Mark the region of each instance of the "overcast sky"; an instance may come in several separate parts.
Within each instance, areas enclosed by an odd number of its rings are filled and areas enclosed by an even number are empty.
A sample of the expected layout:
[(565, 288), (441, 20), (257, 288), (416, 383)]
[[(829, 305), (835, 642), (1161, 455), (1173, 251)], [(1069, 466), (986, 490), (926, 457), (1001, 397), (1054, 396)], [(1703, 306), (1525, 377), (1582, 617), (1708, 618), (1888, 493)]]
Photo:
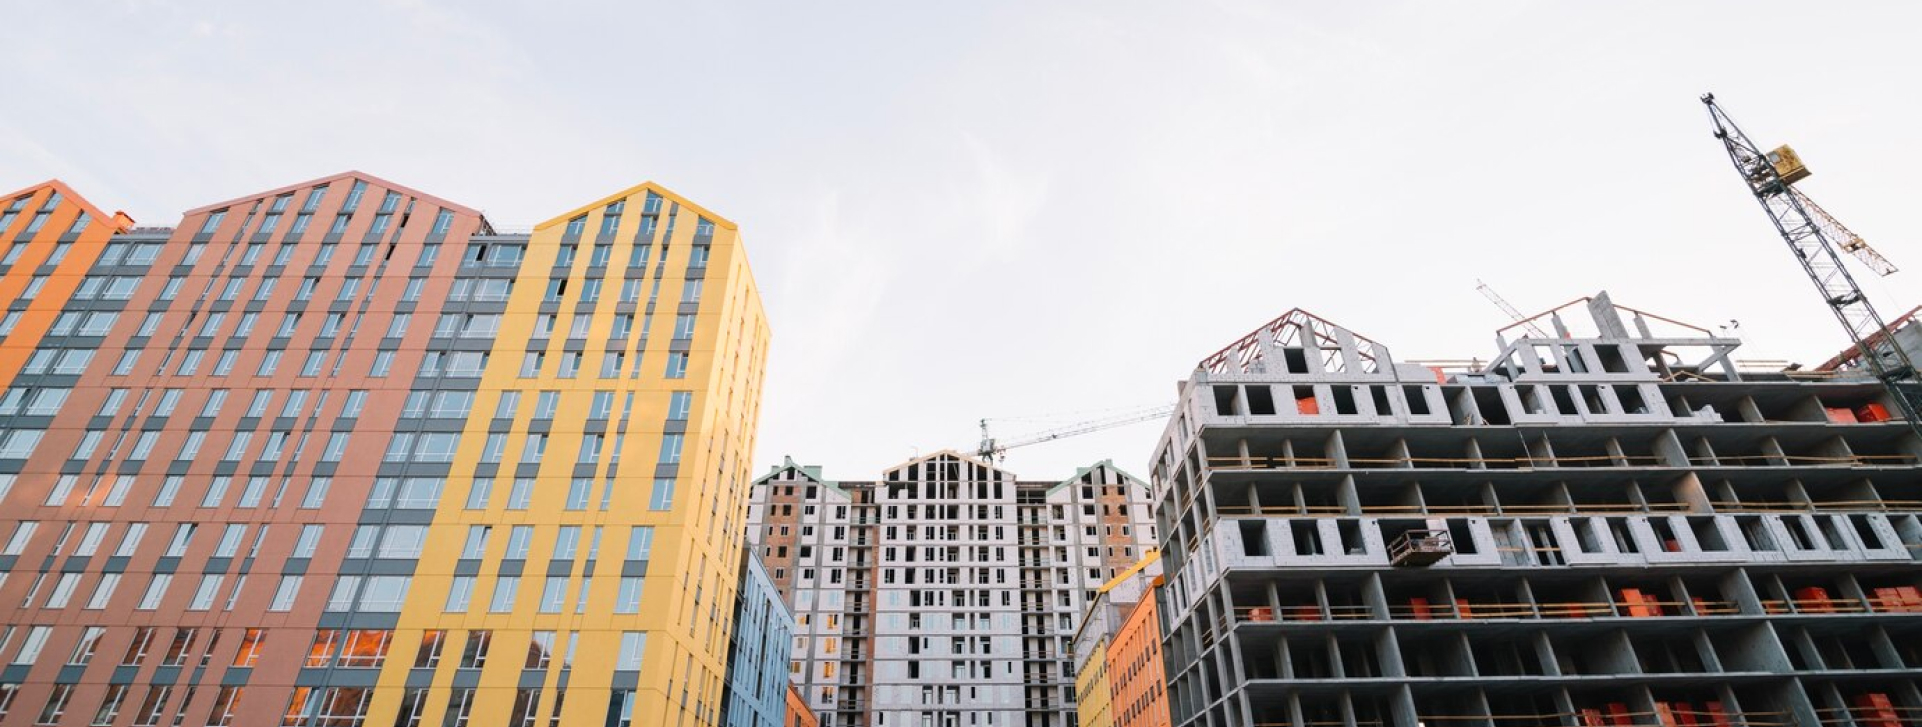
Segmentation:
[[(1195, 362), (1289, 308), (1304, 307), (1385, 344), (1401, 359), (1489, 357), (1503, 315), (1474, 290), (1481, 278), (1529, 313), (1606, 288), (1622, 303), (1709, 326), (1740, 320), (1747, 358), (1820, 362), (1846, 339), (1729, 167), (1696, 96), (1712, 89), (1759, 144), (1793, 143), (1816, 174), (1800, 186), (1908, 271), (1868, 285), (1887, 316), (1922, 302), (1917, 128), (1922, 128), (1922, 3), (1310, 3), (1244, 2), (928, 3), (209, 2), (129, 0), (19, 4), (0, 52), (9, 91), (0, 112), (0, 188), (63, 178), (100, 206), (168, 226), (190, 207), (354, 168), (482, 209), (499, 225), (529, 225), (645, 179), (660, 182), (741, 224), (775, 332), (756, 463), (763, 469), (788, 454), (839, 479), (865, 479), (917, 453), (974, 446), (980, 417), (1005, 417), (996, 432), (1007, 437), (1124, 408), (1168, 402)], [(1059, 478), (1103, 458), (1143, 475), (1160, 422), (1012, 451), (1008, 467), (1027, 478)]]

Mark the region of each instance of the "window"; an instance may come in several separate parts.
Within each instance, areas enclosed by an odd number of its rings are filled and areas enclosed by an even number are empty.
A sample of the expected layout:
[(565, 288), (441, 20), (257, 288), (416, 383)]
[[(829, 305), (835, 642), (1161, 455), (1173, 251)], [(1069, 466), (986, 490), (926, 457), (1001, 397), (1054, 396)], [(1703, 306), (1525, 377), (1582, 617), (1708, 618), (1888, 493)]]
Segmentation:
[(649, 503), (650, 510), (657, 511), (667, 511), (672, 509), (675, 484), (674, 478), (658, 478), (654, 480)]
[(685, 352), (670, 352), (667, 357), (667, 361), (665, 373), (665, 378), (672, 379), (685, 379), (689, 360), (689, 354)]
[(630, 561), (645, 561), (650, 559), (653, 536), (653, 526), (633, 526), (631, 530), (627, 548), (626, 559)]
[(540, 613), (560, 613), (564, 604), (566, 587), (569, 578), (562, 576), (551, 576), (544, 579), (543, 588), (538, 608)]
[(319, 542), (324, 532), (324, 526), (317, 524), (303, 525), (289, 558), (311, 558), (315, 554)]
[(640, 669), (645, 647), (645, 632), (623, 632), (621, 637), (615, 669), (621, 671), (636, 671)]
[(208, 216), (204, 221), (199, 233), (203, 235), (213, 234), (223, 221), (228, 211), (224, 209), (215, 211)]
[(688, 419), (690, 414), (693, 395), (691, 391), (676, 391), (671, 393), (667, 416), (669, 421), (683, 421)]
[(465, 506), (469, 510), (482, 510), (487, 509), (493, 483), (493, 478), (475, 478), (470, 488)]
[(491, 643), (491, 630), (475, 630), (469, 632), (468, 638), (463, 650), (458, 669), (479, 669), (484, 668)]
[(512, 611), (520, 581), (520, 577), (503, 576), (497, 579), (492, 598), (490, 602), (489, 611), (495, 613), (507, 613)]
[(505, 507), (509, 510), (527, 510), (531, 502), (531, 497), (533, 486), (533, 478), (517, 478), (511, 483), (508, 501)]
[(503, 558), (510, 560), (523, 560), (527, 558), (530, 547), (533, 527), (525, 525), (515, 525), (510, 528), (509, 538)]
[(304, 577), (299, 575), (282, 575), (277, 586), (268, 610), (272, 612), (284, 612), (291, 611), (295, 605)]
[[(470, 576), (457, 576), (452, 579), (448, 596), (444, 605), (444, 611), (450, 613), (465, 613), (469, 608), (476, 579)], [(430, 636), (437, 639), (440, 632), (429, 632)], [(436, 662), (438, 654), (438, 643), (436, 643)], [(427, 644), (423, 642), (423, 650), (427, 649)], [(417, 661), (417, 667), (421, 666)]]
[(491, 532), (491, 526), (473, 525), (469, 527), (469, 531), (461, 552), (461, 559), (479, 559), (484, 557), (488, 538)]
[(675, 464), (680, 462), (684, 437), (682, 434), (664, 434), (658, 460), (658, 464)]
[(621, 614), (634, 614), (639, 612), (642, 596), (643, 578), (637, 577), (623, 577), (619, 579), (614, 608), (614, 613)]
[(204, 611), (210, 609), (224, 578), (223, 574), (204, 574), (200, 582), (196, 588), (187, 608), (191, 611)]

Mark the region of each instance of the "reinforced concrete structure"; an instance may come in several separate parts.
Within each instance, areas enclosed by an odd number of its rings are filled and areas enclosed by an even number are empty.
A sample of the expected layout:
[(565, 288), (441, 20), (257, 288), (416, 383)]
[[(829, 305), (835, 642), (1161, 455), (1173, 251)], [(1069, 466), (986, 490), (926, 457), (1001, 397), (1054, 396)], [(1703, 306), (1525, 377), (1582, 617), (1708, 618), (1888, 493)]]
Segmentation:
[(142, 228), (101, 212), (55, 181), (0, 197), (0, 338), (0, 502), (0, 725), (284, 725), (698, 725), (718, 721), (768, 328), (734, 225), (652, 183), (620, 191), (517, 235), (498, 235), (476, 209), (351, 171), (189, 210), (176, 228)]
[(824, 727), (1069, 727), (1074, 724), (1073, 672), (1068, 640), (1098, 586), (1137, 561), (1154, 540), (1146, 485), (1104, 461), (1058, 481), (1029, 481), (964, 455), (945, 450), (889, 468), (878, 481), (827, 481), (819, 469), (788, 462), (756, 481), (749, 516), (750, 534), (797, 615), (793, 678)]
[(794, 632), (794, 618), (752, 547), (745, 547), (736, 601), (736, 615), (731, 637), (732, 644), (727, 663), (726, 686), (720, 721), (724, 727), (783, 727), (788, 717), (788, 700), (791, 689), (788, 658)]
[(1918, 442), (1879, 382), (1857, 373), (1741, 370), (1729, 361), (1739, 341), (1611, 303), (1604, 293), (1535, 318), (1545, 335), (1505, 339), (1493, 364), (1449, 370), (1396, 361), (1383, 345), (1301, 311), (1290, 312), (1205, 360), (1180, 387), (1180, 403), (1159, 445), (1152, 473), (1168, 581), (1162, 599), (1169, 700), (1175, 726), (1340, 725), (1511, 727), (1526, 725), (1912, 725), (1922, 718), (1922, 566), (1922, 500), (1916, 496)]

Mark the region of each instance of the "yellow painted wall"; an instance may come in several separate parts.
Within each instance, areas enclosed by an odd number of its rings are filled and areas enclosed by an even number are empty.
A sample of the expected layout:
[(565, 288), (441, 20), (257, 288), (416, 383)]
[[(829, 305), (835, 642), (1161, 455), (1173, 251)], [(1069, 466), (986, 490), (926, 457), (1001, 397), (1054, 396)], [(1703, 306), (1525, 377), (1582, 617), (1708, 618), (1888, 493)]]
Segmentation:
[(1076, 676), (1075, 689), (1078, 727), (1113, 727), (1113, 717), (1111, 709), (1112, 695), (1107, 652), (1110, 640), (1102, 638), (1093, 646), (1092, 653), (1081, 659), (1081, 667)]
[[(564, 724), (599, 724), (609, 702), (609, 683), (622, 631), (647, 633), (633, 725), (694, 725), (717, 720), (732, 617), (769, 329), (736, 226), (651, 183), (634, 187), (548, 221), (534, 231), (437, 512), (369, 712), (368, 724), (392, 724), (423, 631), (493, 629), (492, 656), (480, 674), (472, 725), (503, 724), (521, 678), (528, 639), (534, 631), (558, 631), (557, 649), (565, 649), (569, 633), (580, 634), (561, 714)], [(605, 205), (624, 197), (626, 204), (577, 379), (554, 375), (579, 296), (562, 303), (541, 378), (524, 380), (518, 374), (568, 221), (585, 212), (586, 223), (569, 277), (570, 292), (580, 290)], [(649, 191), (664, 197), (626, 366), (632, 369), (632, 348), (665, 242), (665, 264), (639, 378), (604, 379), (597, 377)], [(699, 218), (715, 222), (687, 376), (681, 380), (664, 379), (667, 354)], [(505, 505), (538, 390), (563, 392), (529, 510), (509, 511)], [(587, 510), (565, 511), (564, 500), (575, 471), (586, 408), (595, 390), (615, 391), (615, 406)], [(670, 394), (674, 390), (694, 391), (673, 508), (661, 513), (648, 508)], [(487, 510), (464, 509), (501, 392), (519, 389), (522, 397)], [(561, 525), (581, 525), (584, 530), (561, 614), (537, 614), (547, 561)], [(640, 614), (615, 614), (613, 606), (631, 525), (655, 527)], [(488, 613), (488, 604), (507, 542), (507, 525), (536, 525), (513, 612)], [(467, 613), (442, 613), (469, 525), (495, 525)], [(425, 705), (423, 724), (438, 724), (447, 701), (464, 639), (452, 634)], [(608, 510), (598, 508), (609, 475), (614, 430), (629, 391), (635, 395)], [(584, 612), (577, 615), (575, 601), (595, 526), (600, 526), (599, 560)], [(561, 662), (558, 656), (546, 674), (539, 715), (551, 714)], [(668, 208), (681, 205), (669, 240)]]

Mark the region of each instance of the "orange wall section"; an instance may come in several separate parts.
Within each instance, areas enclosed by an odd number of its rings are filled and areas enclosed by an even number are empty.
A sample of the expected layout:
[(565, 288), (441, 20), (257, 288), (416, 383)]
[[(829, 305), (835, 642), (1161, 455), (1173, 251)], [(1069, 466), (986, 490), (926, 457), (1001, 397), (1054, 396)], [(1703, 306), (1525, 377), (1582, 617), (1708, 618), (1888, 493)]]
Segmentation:
[(1125, 616), (1107, 651), (1109, 677), (1114, 698), (1110, 708), (1115, 727), (1167, 727), (1172, 723), (1165, 692), (1166, 677), (1161, 647), (1162, 637), (1155, 598), (1160, 580), (1157, 576), (1154, 586), (1143, 593), (1142, 598)]
[[(57, 179), (0, 196), (0, 211), (25, 198), (21, 209), (8, 224), (0, 227), (0, 255), (10, 255), (16, 246), (26, 247), (0, 277), (0, 310), (21, 310), (22, 314), (11, 331), (0, 338), (0, 389), (11, 383), (115, 233), (131, 229), (133, 220), (122, 213), (106, 214)], [(61, 195), (40, 228), (32, 233), (25, 232), (53, 194)], [(14, 307), (35, 277), (44, 277), (44, 283), (23, 310)], [(62, 243), (71, 245), (62, 259), (50, 266), (45, 263)], [(75, 235), (69, 232), (82, 213), (88, 216), (89, 224)]]

